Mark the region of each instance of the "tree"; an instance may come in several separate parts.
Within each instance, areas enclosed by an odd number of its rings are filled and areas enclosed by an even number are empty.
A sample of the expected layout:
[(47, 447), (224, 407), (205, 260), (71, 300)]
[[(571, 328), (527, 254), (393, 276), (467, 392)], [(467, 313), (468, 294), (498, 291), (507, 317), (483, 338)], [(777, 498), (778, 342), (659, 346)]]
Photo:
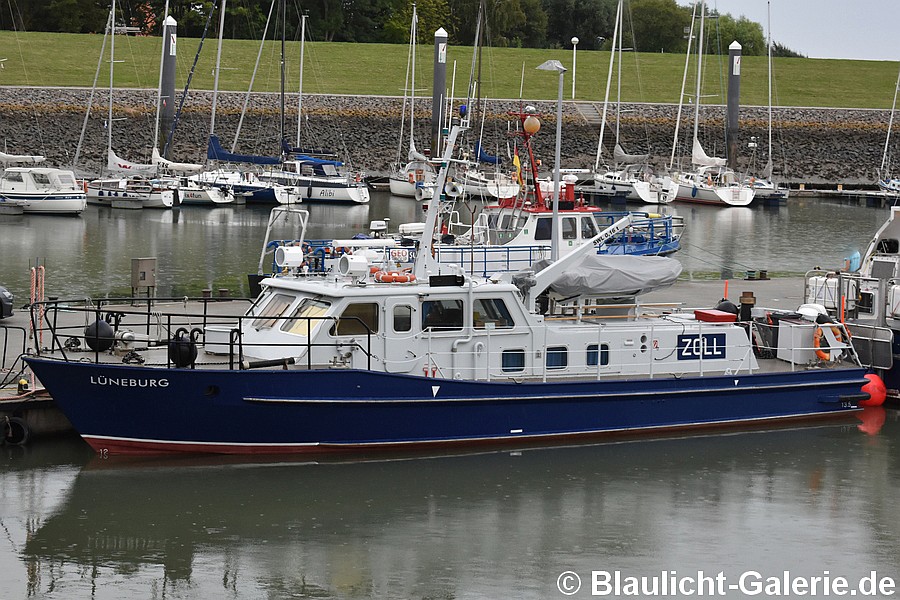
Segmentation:
[(766, 54), (766, 44), (762, 26), (741, 16), (737, 21), (729, 14), (718, 15), (714, 13), (708, 16), (707, 24), (711, 24), (706, 31), (707, 43), (705, 50), (712, 54), (727, 54), (729, 45), (735, 40), (742, 45), (742, 55), (754, 56)]
[(674, 0), (632, 0), (630, 12), (634, 39), (633, 47), (639, 52), (673, 52), (677, 53), (686, 51), (686, 37), (683, 30), (690, 26), (691, 16), (691, 8), (678, 6)]
[(543, 6), (548, 18), (547, 32), (548, 44), (553, 47), (571, 47), (571, 39), (574, 35), (580, 39), (578, 47), (587, 50), (599, 50), (606, 39), (611, 39), (614, 26), (617, 0), (543, 0)]

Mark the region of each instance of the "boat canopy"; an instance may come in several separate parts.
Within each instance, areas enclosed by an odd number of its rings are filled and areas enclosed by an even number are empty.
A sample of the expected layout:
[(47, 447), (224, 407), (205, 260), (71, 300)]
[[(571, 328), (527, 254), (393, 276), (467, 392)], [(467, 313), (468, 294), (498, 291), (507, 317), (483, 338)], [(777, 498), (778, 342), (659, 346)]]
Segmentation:
[[(674, 259), (656, 256), (609, 255), (586, 254), (574, 263), (551, 284), (550, 290), (563, 297), (590, 296), (629, 296), (643, 294), (672, 285), (677, 279), (683, 269), (681, 263)], [(535, 263), (534, 267), (537, 272), (549, 265), (551, 261), (543, 260)]]
[(210, 135), (208, 143), (208, 158), (212, 160), (228, 162), (246, 163), (264, 165), (275, 165), (281, 163), (281, 158), (264, 156), (235, 154), (227, 151), (221, 146), (218, 136)]
[(112, 149), (108, 149), (107, 154), (107, 171), (135, 175), (154, 175), (157, 171), (156, 165), (152, 164), (148, 164), (134, 163), (117, 156)]
[(725, 166), (727, 162), (725, 158), (712, 157), (708, 156), (697, 138), (695, 138), (693, 142), (692, 155), (692, 163), (698, 166), (705, 166), (709, 167), (714, 166)]
[(475, 152), (478, 158), (478, 161), (483, 163), (490, 164), (501, 164), (501, 157), (493, 156), (484, 151), (480, 141), (476, 141), (475, 146)]
[(634, 155), (626, 153), (620, 144), (617, 143), (614, 148), (614, 162), (618, 164), (640, 164), (649, 162), (650, 155), (646, 154)]
[(282, 138), (282, 154), (291, 156), (298, 161), (313, 164), (330, 164), (337, 167), (344, 166), (342, 162), (334, 159), (322, 158), (324, 156), (336, 156), (333, 152), (327, 150), (307, 149), (294, 147), (286, 140)]
[(45, 161), (45, 157), (38, 155), (22, 155), (8, 154), (0, 151), (0, 164), (34, 164)]

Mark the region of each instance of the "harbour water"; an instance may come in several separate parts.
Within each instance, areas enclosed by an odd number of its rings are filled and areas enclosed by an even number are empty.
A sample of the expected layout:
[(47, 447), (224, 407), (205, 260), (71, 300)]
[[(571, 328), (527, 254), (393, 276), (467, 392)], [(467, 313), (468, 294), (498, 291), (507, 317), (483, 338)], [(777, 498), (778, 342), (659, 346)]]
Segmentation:
[[(4, 598), (295, 598), (472, 599), (593, 597), (591, 591), (607, 591), (606, 576), (640, 582), (609, 596), (674, 597), (697, 595), (697, 581), (708, 577), (706, 597), (799, 596), (797, 585), (819, 578), (817, 595), (841, 577), (861, 597), (894, 597), (900, 583), (900, 529), (893, 504), (900, 493), (900, 412), (869, 408), (864, 413), (831, 424), (559, 447), (508, 448), (453, 455), (386, 455), (297, 459), (196, 457), (137, 459), (97, 457), (76, 437), (0, 449), (0, 569)], [(148, 256), (159, 258), (159, 295), (178, 295), (225, 287), (238, 294), (257, 264), (268, 210), (249, 207), (131, 212), (90, 207), (81, 219), (0, 216), (0, 280), (21, 298), (27, 294), (29, 256), (47, 264), (47, 294), (130, 293), (130, 258)], [(838, 267), (851, 250), (862, 250), (888, 211), (810, 199), (794, 199), (779, 209), (664, 208), (686, 218), (685, 248), (676, 255), (691, 277), (712, 278), (749, 269), (798, 274), (815, 265)], [(393, 224), (419, 219), (415, 203), (376, 194), (370, 206), (310, 206), (312, 237), (347, 237), (367, 228), (369, 220), (390, 216)]]
[[(131, 292), (131, 257), (157, 257), (157, 296), (199, 296), (202, 289), (228, 288), (233, 295), (248, 295), (247, 273), (256, 273), (269, 210), (265, 207), (247, 206), (212, 208), (188, 206), (175, 210), (128, 211), (90, 205), (80, 218), (45, 217), (36, 215), (0, 216), (0, 284), (9, 288), (17, 298), (27, 298), (30, 284), (29, 268), (37, 259), (46, 266), (46, 294), (61, 297), (93, 295), (128, 296)], [(683, 215), (686, 224), (681, 251), (674, 255), (684, 266), (684, 276), (708, 279), (744, 275), (747, 270), (768, 270), (769, 274), (801, 274), (816, 265), (837, 269), (854, 249), (862, 252), (888, 211), (818, 198), (797, 198), (778, 208), (722, 208), (676, 204), (663, 207), (642, 207), (648, 211)], [(392, 229), (405, 222), (420, 221), (424, 218), (417, 202), (376, 192), (368, 205), (310, 205), (310, 238), (345, 238), (368, 230), (370, 220), (390, 217)]]

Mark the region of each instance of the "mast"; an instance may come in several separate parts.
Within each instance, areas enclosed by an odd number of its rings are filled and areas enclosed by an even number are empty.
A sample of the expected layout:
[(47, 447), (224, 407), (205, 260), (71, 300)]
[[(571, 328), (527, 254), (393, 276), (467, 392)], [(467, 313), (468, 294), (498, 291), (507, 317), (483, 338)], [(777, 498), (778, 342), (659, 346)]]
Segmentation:
[(161, 31), (162, 42), (157, 95), (157, 104), (153, 143), (152, 147), (156, 148), (158, 144), (159, 134), (159, 125), (161, 113), (163, 77), (166, 49), (166, 42), (167, 24), (169, 4), (169, 0), (165, 1), (163, 23)]
[(304, 12), (301, 16), (301, 36), (300, 55), (299, 78), (298, 109), (298, 120), (297, 129), (296, 146), (299, 150), (301, 143), (302, 113), (303, 83), (304, 64), (305, 48), (305, 38), (306, 20), (308, 15)]
[(700, 5), (701, 5), (700, 26), (698, 37), (698, 54), (696, 84), (696, 91), (694, 99), (695, 108), (694, 113), (693, 141), (698, 141), (699, 122), (699, 110), (700, 106), (702, 74), (703, 47), (704, 39), (703, 41), (705, 18), (705, 2), (701, 0)]
[(414, 130), (415, 85), (416, 54), (417, 32), (417, 14), (416, 5), (414, 2), (412, 6), (413, 12), (411, 26), (410, 42), (411, 44), (411, 78), (409, 94), (410, 94), (410, 119), (409, 126), (410, 140), (409, 142), (410, 154), (415, 153)]
[(887, 174), (885, 173), (885, 169), (889, 148), (889, 144), (896, 105), (898, 90), (900, 87), (900, 73), (898, 73), (898, 78), (895, 87), (893, 101), (889, 121), (888, 128), (880, 171), (881, 171), (880, 176), (887, 179)]
[(77, 168), (78, 163), (83, 142), (89, 119), (95, 93), (101, 69), (107, 39), (112, 30), (111, 26), (112, 20), (112, 13), (110, 12), (106, 27), (93, 83), (88, 103), (88, 108), (85, 115), (78, 143), (76, 147), (75, 155), (73, 161), (73, 170)]
[(772, 50), (771, 33), (770, 10), (770, 2), (767, 2), (767, 55), (768, 77), (768, 156), (766, 165), (763, 175), (766, 179), (771, 179), (773, 167), (772, 152)]
[(281, 49), (280, 72), (281, 77), (280, 90), (280, 137), (279, 144), (286, 139), (285, 135), (286, 131), (285, 124), (285, 45), (286, 23), (286, 1), (280, 0), (281, 16)]
[(622, 15), (623, 0), (619, 0), (617, 8), (617, 12), (612, 43), (606, 90), (601, 121), (601, 126), (594, 168), (596, 172), (599, 168), (600, 159), (602, 151), (602, 145), (605, 131), (606, 119), (611, 82), (612, 75), (616, 50), (616, 43), (619, 33), (619, 27)]
[(113, 82), (114, 74), (115, 20), (115, 0), (111, 0), (111, 6), (110, 29), (111, 33), (110, 42), (110, 58), (109, 81), (108, 116), (107, 128), (108, 132), (108, 152), (112, 150), (113, 109)]
[(689, 66), (692, 42), (694, 35), (694, 25), (696, 14), (697, 4), (694, 4), (690, 29), (688, 35), (688, 41), (684, 71), (679, 101), (679, 106), (676, 121), (672, 150), (670, 158), (669, 169), (674, 167), (675, 154), (678, 142), (678, 137), (681, 119), (683, 105), (683, 101), (685, 94), (686, 82)]
[(214, 135), (215, 131), (215, 122), (217, 98), (222, 48), (223, 43), (224, 23), (226, 0), (222, 0), (220, 10), (219, 31), (218, 44), (214, 74), (214, 86), (211, 107), (210, 136)]

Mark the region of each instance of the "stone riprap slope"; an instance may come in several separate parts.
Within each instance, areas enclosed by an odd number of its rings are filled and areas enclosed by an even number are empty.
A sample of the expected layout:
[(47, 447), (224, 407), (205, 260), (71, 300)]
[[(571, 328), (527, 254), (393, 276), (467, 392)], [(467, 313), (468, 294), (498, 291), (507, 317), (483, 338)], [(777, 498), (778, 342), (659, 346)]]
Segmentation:
[[(774, 160), (777, 179), (798, 183), (871, 183), (877, 178), (889, 119), (889, 110), (774, 108)], [(386, 174), (397, 154), (403, 98), (310, 95), (303, 98), (305, 120), (303, 146), (334, 150), (343, 159), (373, 175)], [(5, 87), (0, 98), (0, 128), (7, 153), (43, 153), (53, 165), (72, 165), (92, 90)], [(149, 161), (155, 119), (155, 90), (116, 90), (114, 97), (114, 149), (120, 157), (136, 162)], [(669, 162), (678, 106), (667, 105), (623, 104), (620, 136), (628, 153), (651, 153), (660, 168)], [(267, 93), (250, 95), (236, 151), (247, 154), (277, 154), (279, 150), (279, 95)], [(169, 154), (175, 161), (198, 162), (205, 160), (212, 93), (192, 91), (185, 103)], [(602, 104), (564, 102), (562, 159), (565, 167), (593, 166), (600, 125), (589, 123), (584, 115), (596, 117)], [(78, 164), (80, 171), (97, 175), (106, 161), (108, 97), (106, 90), (96, 90)], [(511, 145), (510, 127), (516, 127), (508, 112), (520, 109), (519, 101), (488, 101), (483, 126), (484, 148), (505, 156)], [(760, 151), (765, 152), (767, 109), (763, 107), (742, 107), (740, 141), (742, 167), (747, 168), (753, 159), (748, 143), (758, 137)], [(245, 99), (244, 93), (220, 93), (217, 99), (216, 131), (226, 149), (232, 145)], [(701, 109), (701, 138), (709, 155), (724, 155), (724, 106), (712, 106)], [(553, 161), (556, 106), (554, 102), (530, 102), (542, 115), (543, 129), (535, 139), (536, 151), (548, 170)], [(429, 146), (431, 98), (417, 99), (417, 146)], [(297, 94), (288, 97), (286, 115), (288, 139), (296, 139)], [(688, 152), (693, 118), (688, 109), (680, 124), (683, 152)], [(607, 126), (604, 157), (612, 150), (613, 126)], [(473, 131), (483, 127), (480, 119)]]

